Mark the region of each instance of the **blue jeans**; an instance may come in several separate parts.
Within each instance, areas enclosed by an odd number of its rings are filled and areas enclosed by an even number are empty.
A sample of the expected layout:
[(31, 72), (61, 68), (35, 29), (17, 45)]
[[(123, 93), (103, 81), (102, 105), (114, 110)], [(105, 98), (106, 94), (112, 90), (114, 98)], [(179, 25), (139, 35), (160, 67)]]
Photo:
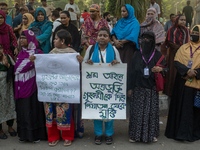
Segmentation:
[[(94, 123), (95, 135), (103, 135), (103, 121), (101, 120), (94, 120)], [(109, 121), (105, 122), (105, 135), (110, 136), (112, 136), (114, 132), (113, 129), (113, 124), (114, 120)]]

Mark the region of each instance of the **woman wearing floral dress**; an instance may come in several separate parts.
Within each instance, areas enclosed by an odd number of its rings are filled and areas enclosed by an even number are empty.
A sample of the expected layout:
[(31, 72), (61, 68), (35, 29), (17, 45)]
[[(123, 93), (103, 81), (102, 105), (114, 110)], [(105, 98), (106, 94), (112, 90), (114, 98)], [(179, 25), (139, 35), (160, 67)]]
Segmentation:
[[(53, 103), (47, 102), (45, 107), (46, 113), (46, 125), (48, 128), (48, 136), (49, 146), (56, 146), (60, 139), (60, 131), (62, 131), (62, 139), (64, 139), (64, 146), (68, 146), (71, 145), (71, 144), (74, 139), (75, 127), (72, 114), (73, 110), (73, 104), (67, 103)], [(54, 44), (55, 48), (50, 52), (51, 54), (64, 53), (76, 53), (76, 51), (68, 46), (71, 42), (72, 38), (69, 32), (63, 29), (60, 29), (55, 36)], [(79, 54), (76, 59), (81, 63), (83, 59)], [(33, 56), (30, 56), (30, 60), (33, 61), (37, 57)]]

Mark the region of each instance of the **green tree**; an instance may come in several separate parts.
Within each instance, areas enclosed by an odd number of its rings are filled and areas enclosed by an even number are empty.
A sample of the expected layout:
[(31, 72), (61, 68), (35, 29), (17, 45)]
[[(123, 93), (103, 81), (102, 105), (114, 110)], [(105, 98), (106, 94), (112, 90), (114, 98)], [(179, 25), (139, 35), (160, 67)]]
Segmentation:
[(135, 10), (135, 15), (136, 17), (139, 21), (140, 22), (144, 21), (146, 13), (147, 7), (147, 0), (115, 0), (117, 1), (116, 4), (115, 11), (116, 9), (116, 13), (120, 18), (121, 16), (121, 7), (126, 4), (128, 4), (132, 5)]
[(116, 13), (115, 9), (116, 7), (116, 2), (118, 1), (114, 0), (109, 0), (106, 7), (106, 11), (107, 11), (111, 13), (111, 15), (114, 15), (115, 17)]

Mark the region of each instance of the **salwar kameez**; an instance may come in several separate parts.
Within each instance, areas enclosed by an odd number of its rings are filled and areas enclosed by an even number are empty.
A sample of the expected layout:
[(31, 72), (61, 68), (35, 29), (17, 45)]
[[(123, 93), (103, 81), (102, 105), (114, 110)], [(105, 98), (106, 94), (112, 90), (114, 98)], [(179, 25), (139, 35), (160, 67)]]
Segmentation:
[[(6, 66), (5, 66), (2, 61), (0, 64), (0, 99), (0, 130), (2, 130), (2, 123), (6, 121), (8, 126), (12, 127), (14, 122), (15, 117), (16, 119), (15, 103), (14, 98), (13, 79), (11, 75), (10, 77), (8, 72), (10, 72)], [(7, 55), (8, 63), (11, 65), (11, 62), (9, 57)], [(13, 74), (13, 67), (14, 66), (10, 66), (11, 71)], [(7, 81), (8, 79), (8, 83)]]

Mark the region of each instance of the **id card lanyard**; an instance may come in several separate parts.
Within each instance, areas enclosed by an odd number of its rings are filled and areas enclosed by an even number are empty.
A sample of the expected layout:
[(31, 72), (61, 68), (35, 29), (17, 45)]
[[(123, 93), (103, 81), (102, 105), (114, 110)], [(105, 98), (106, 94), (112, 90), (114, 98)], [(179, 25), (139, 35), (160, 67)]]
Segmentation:
[(188, 63), (187, 67), (191, 69), (193, 64), (193, 63), (192, 59), (194, 54), (200, 47), (200, 45), (192, 54), (192, 47), (190, 45), (190, 48), (191, 60), (188, 61)]
[(149, 63), (152, 59), (155, 54), (155, 48), (151, 56), (147, 62), (142, 54), (142, 49), (140, 47), (140, 51), (143, 59), (146, 65), (146, 68), (144, 68), (144, 74), (145, 76), (149, 76), (149, 70), (148, 65)]

